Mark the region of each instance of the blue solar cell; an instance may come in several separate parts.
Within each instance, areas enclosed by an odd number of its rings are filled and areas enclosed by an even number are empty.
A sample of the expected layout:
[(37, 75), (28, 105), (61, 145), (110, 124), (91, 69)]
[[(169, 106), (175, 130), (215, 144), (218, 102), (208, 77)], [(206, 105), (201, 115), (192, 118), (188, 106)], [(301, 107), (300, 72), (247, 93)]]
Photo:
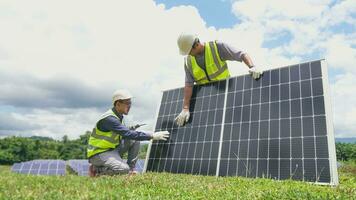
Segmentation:
[(69, 167), (76, 173), (81, 176), (87, 176), (89, 171), (89, 165), (88, 160), (69, 160), (68, 163)]
[(66, 169), (65, 161), (61, 160), (32, 160), (34, 161), (29, 161), (21, 163), (15, 163), (12, 169), (13, 172), (17, 172), (23, 174), (44, 175), (49, 175), (47, 174), (56, 175), (64, 175), (65, 173), (65, 167)]
[(143, 171), (145, 160), (141, 159), (139, 159), (136, 164), (135, 170), (139, 172), (143, 172)]
[(11, 171), (15, 172), (19, 172), (22, 167), (23, 164), (21, 163), (16, 163), (12, 166)]

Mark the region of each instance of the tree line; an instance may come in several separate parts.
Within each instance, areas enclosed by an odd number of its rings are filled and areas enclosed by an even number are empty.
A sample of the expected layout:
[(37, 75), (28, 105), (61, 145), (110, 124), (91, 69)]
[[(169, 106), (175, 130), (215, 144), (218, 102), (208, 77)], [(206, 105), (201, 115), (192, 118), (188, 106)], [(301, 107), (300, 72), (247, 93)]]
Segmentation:
[[(30, 137), (19, 137), (13, 136), (0, 139), (0, 165), (12, 165), (10, 164), (21, 162), (38, 159), (59, 159), (63, 160), (78, 159), (86, 159), (86, 150), (90, 131), (88, 131), (84, 134), (80, 135), (78, 139), (70, 140), (67, 135), (63, 136), (62, 140), (55, 140), (51, 138), (47, 137), (34, 136)], [(144, 159), (146, 154), (148, 144), (140, 147), (139, 157)]]
[[(60, 159), (64, 160), (77, 159), (86, 159), (86, 149), (90, 131), (88, 131), (84, 134), (80, 135), (78, 139), (70, 140), (66, 135), (60, 141), (47, 137), (31, 136), (33, 137), (16, 137), (16, 136), (0, 139), (0, 164), (2, 165), (6, 164), (7, 165), (19, 162), (22, 162), (37, 159)], [(353, 144), (349, 143), (336, 143), (336, 153), (338, 161), (343, 161), (356, 160), (356, 143)], [(141, 146), (139, 156), (141, 159), (145, 159), (148, 144)]]
[(336, 143), (336, 155), (338, 160), (343, 161), (347, 161), (351, 160), (356, 161), (356, 143)]

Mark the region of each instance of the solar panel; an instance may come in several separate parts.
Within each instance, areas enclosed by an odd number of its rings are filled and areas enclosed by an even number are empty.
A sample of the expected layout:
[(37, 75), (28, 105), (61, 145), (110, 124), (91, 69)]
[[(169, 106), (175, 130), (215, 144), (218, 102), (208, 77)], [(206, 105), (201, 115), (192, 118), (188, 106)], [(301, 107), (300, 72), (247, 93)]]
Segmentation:
[(65, 170), (66, 164), (65, 166), (65, 161), (61, 160), (32, 160), (34, 161), (30, 161), (19, 163), (15, 163), (12, 168), (12, 171), (15, 172), (23, 174), (44, 175), (65, 175)]
[(160, 172), (165, 171), (176, 173), (186, 173), (210, 175), (215, 175), (218, 161), (219, 145), (220, 141), (225, 97), (226, 81), (222, 81), (212, 84), (207, 84), (203, 86), (194, 87), (190, 107), (191, 115), (189, 123), (182, 127), (177, 127), (173, 120), (181, 112), (183, 97), (183, 88), (165, 91), (163, 94), (155, 131), (168, 130), (171, 134), (168, 141), (154, 141), (150, 147), (150, 152), (148, 162), (147, 170)]
[(183, 127), (177, 127), (173, 121), (175, 116), (181, 111), (183, 98), (183, 88), (164, 91), (158, 113), (155, 131), (168, 130), (171, 134), (169, 142), (155, 141), (150, 145), (145, 168), (150, 171), (197, 174), (207, 175), (255, 177), (266, 177), (280, 180), (291, 179), (319, 183), (338, 184), (334, 138), (328, 90), (327, 68), (324, 59), (266, 71), (261, 79), (257, 81), (252, 79), (249, 75), (234, 77), (224, 81), (194, 87), (190, 110), (192, 116), (190, 121)]

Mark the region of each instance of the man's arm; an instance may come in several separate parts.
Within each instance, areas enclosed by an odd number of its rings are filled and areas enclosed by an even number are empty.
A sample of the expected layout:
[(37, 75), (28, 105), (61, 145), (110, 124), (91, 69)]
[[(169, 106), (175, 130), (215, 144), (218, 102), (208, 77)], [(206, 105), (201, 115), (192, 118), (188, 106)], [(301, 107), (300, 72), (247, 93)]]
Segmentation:
[(192, 95), (194, 83), (194, 79), (192, 75), (187, 69), (186, 65), (184, 68), (185, 70), (185, 85), (184, 90), (183, 107), (181, 112), (175, 119), (176, 122), (178, 126), (182, 126), (189, 120), (190, 114), (189, 112), (190, 102)]
[(243, 53), (245, 54), (242, 54), (241, 59), (242, 57), (243, 62), (250, 68), (254, 66), (254, 65), (251, 59), (247, 53)]
[(127, 127), (120, 123), (119, 120), (112, 116), (109, 116), (103, 119), (98, 122), (98, 128), (102, 131), (112, 131), (115, 133), (120, 135), (124, 138), (126, 138), (136, 140), (148, 140), (152, 139), (152, 135), (144, 132), (139, 131), (131, 130)]
[(223, 43), (217, 42), (217, 45), (220, 56), (222, 60), (228, 60), (232, 61), (232, 60), (241, 62), (242, 60), (249, 69), (249, 72), (254, 79), (259, 79), (263, 73), (263, 71), (258, 70), (256, 66), (253, 64), (252, 60), (247, 53), (244, 52), (239, 50), (234, 49), (233, 47), (225, 43)]
[(189, 111), (191, 96), (192, 98), (193, 86), (191, 85), (186, 84), (184, 88), (184, 96), (183, 105), (183, 109), (188, 109), (188, 111)]

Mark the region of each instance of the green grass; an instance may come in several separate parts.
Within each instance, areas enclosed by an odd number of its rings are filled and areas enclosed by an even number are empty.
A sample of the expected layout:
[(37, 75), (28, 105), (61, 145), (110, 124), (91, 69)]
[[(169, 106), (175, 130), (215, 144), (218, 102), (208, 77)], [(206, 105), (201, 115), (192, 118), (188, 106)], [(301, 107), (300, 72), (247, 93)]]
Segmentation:
[(0, 199), (356, 199), (356, 164), (348, 162), (339, 171), (340, 186), (336, 187), (324, 186), (288, 180), (286, 181), (276, 181), (268, 179), (254, 179), (235, 177), (226, 177), (196, 176), (180, 174), (158, 173), (147, 173), (142, 175), (130, 176), (126, 175), (110, 177), (106, 176), (96, 178), (80, 177), (75, 175), (57, 176), (40, 176), (17, 174), (10, 172), (10, 166), (0, 166)]

